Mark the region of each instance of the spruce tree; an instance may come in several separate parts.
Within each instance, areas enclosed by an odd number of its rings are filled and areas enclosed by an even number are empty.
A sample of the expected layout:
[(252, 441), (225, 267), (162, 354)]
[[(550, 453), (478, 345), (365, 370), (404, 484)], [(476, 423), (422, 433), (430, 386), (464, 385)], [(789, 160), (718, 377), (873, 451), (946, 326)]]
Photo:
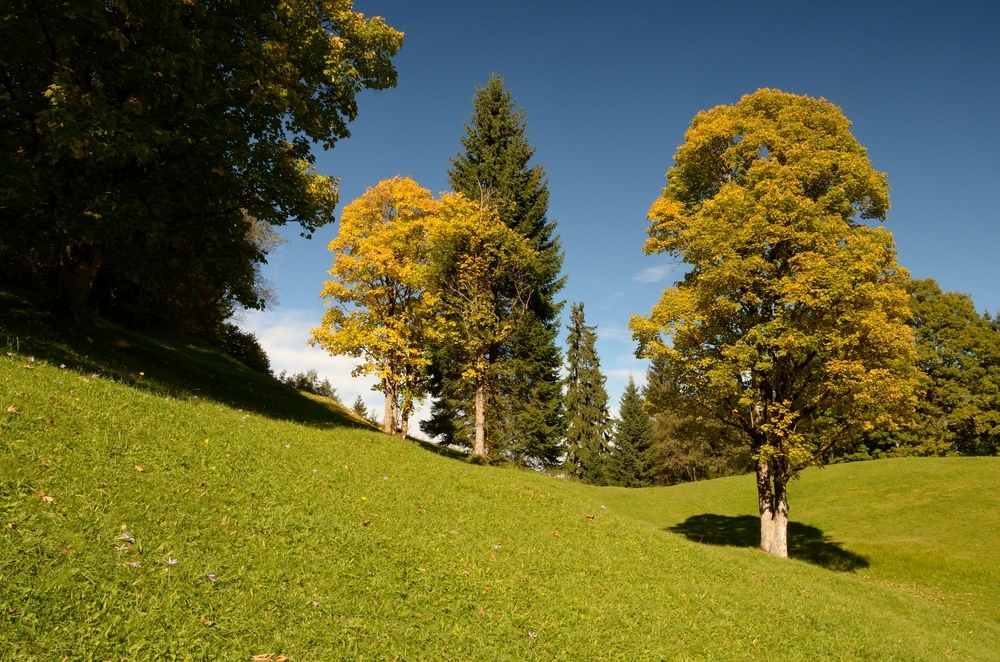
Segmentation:
[[(528, 164), (535, 151), (527, 139), (524, 110), (514, 110), (514, 100), (501, 79), (493, 74), (485, 87), (478, 88), (473, 101), (474, 111), (461, 142), (464, 151), (452, 159), (447, 178), (453, 190), (495, 208), (504, 223), (527, 238), (540, 257), (532, 266), (532, 291), (527, 310), (508, 340), (491, 348), (488, 358), (494, 378), (488, 404), (487, 424), (489, 455), (540, 467), (557, 465), (562, 452), (560, 441), (564, 432), (560, 370), (562, 359), (557, 343), (558, 317), (563, 303), (554, 299), (565, 282), (560, 273), (563, 259), (554, 223), (547, 219), (548, 189), (543, 167)], [(473, 396), (464, 385), (452, 351), (443, 346), (435, 352), (432, 374), (433, 405), (430, 419), (421, 425), (424, 432), (447, 444), (470, 445), (473, 426), (471, 422)], [(496, 282), (498, 306), (504, 306), (505, 293), (515, 289), (512, 283)]]
[(627, 487), (640, 487), (650, 485), (654, 476), (655, 468), (652, 451), (653, 435), (652, 421), (644, 408), (645, 402), (631, 375), (629, 381), (620, 401), (619, 419), (615, 421), (614, 444), (611, 466), (612, 479), (615, 484)]
[(566, 419), (566, 454), (564, 466), (568, 474), (590, 483), (605, 484), (608, 480), (606, 473), (609, 425), (608, 398), (604, 385), (606, 380), (600, 369), (600, 362), (595, 346), (596, 326), (586, 326), (583, 302), (571, 306), (569, 333), (567, 341), (567, 370), (565, 399)]

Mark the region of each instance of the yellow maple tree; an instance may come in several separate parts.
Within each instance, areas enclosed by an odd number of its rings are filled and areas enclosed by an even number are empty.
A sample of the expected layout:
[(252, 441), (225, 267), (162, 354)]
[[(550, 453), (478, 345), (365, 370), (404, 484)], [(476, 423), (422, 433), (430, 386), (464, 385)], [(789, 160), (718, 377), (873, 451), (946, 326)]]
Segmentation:
[(787, 557), (787, 483), (802, 467), (823, 462), (831, 450), (848, 446), (872, 428), (893, 429), (912, 415), (914, 405), (913, 334), (907, 323), (906, 270), (899, 267), (891, 234), (868, 220), (884, 220), (889, 206), (887, 176), (875, 170), (839, 108), (827, 101), (765, 89), (743, 98), (736, 104), (699, 113), (694, 119), (667, 175), (668, 183), (650, 211), (646, 253), (667, 252), (690, 266), (682, 280), (666, 289), (648, 317), (636, 316), (629, 321), (642, 357), (656, 358), (676, 387), (673, 406), (692, 415), (714, 419), (750, 450), (756, 466), (763, 550)]
[(425, 271), (429, 252), (428, 222), (436, 216), (439, 204), (430, 193), (411, 178), (397, 177), (380, 182), (344, 208), (339, 235), (328, 246), (334, 254), (329, 280), (325, 282), (320, 294), (328, 305), (321, 325), (311, 331), (310, 343), (319, 345), (331, 353), (347, 355), (360, 359), (353, 375), (368, 374), (379, 378), (378, 388), (385, 396), (383, 428), (386, 433), (406, 435), (410, 416), (417, 401), (423, 398), (426, 360), (424, 353), (425, 342), (437, 332), (432, 324), (435, 295), (426, 290)]

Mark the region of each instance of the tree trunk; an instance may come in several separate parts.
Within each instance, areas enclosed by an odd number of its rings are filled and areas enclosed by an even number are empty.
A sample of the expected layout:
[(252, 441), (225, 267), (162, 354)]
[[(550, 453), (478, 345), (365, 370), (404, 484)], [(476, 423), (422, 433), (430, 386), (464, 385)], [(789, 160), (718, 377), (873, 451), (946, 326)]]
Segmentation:
[(760, 546), (763, 551), (782, 558), (787, 558), (787, 534), (788, 512), (786, 488), (786, 479), (775, 471), (772, 476), (772, 467), (766, 461), (758, 461), (756, 471), (759, 506), (761, 522)]
[(485, 383), (477, 384), (475, 399), (475, 439), (473, 452), (473, 456), (479, 458), (486, 458), (485, 427), (485, 414), (486, 400)]
[(412, 407), (405, 406), (401, 409), (400, 420), (400, 437), (406, 440), (408, 433), (408, 422), (412, 412)]
[(396, 391), (394, 387), (391, 383), (385, 382), (384, 386), (385, 404), (384, 408), (383, 429), (385, 433), (390, 435), (395, 434), (396, 430), (397, 408), (398, 405)]
[(79, 246), (71, 246), (66, 248), (66, 253), (63, 259), (61, 272), (58, 285), (59, 295), (68, 303), (70, 311), (75, 321), (79, 323), (85, 319), (90, 295), (102, 262), (102, 256), (99, 248), (90, 244)]

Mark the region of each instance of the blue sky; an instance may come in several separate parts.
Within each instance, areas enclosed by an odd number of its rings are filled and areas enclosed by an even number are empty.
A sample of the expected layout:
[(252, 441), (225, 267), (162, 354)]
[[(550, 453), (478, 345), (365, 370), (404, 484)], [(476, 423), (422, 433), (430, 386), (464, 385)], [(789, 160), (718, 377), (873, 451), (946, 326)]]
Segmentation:
[[(680, 273), (667, 257), (642, 254), (647, 210), (665, 183), (664, 175), (690, 121), (699, 110), (730, 103), (764, 86), (828, 99), (841, 107), (876, 168), (889, 174), (892, 206), (886, 226), (896, 237), (900, 263), (918, 277), (935, 277), (944, 289), (970, 293), (979, 309), (1000, 310), (996, 273), (1000, 233), (1000, 2), (668, 2), (355, 0), (355, 10), (381, 17), (407, 35), (395, 61), (400, 80), (394, 90), (362, 93), (351, 137), (316, 157), (319, 171), (340, 178), (341, 208), (382, 179), (401, 173), (436, 193), (447, 188), (445, 173), (469, 118), (474, 88), (499, 73), (527, 115), (527, 133), (549, 178), (550, 218), (555, 220), (565, 254), (566, 302), (584, 301), (588, 323), (598, 325), (598, 348), (614, 406), (631, 372), (641, 382), (646, 364), (637, 360), (626, 324), (632, 314), (648, 314), (660, 293)], [(333, 223), (307, 241), (288, 227), (289, 242), (272, 255), (263, 273), (277, 286), (280, 305), (262, 314), (246, 314), (242, 325), (258, 333), (277, 370), (316, 369), (330, 380), (347, 403), (360, 393), (369, 405), (381, 408), (381, 396), (370, 390), (370, 380), (350, 380), (351, 361), (305, 346), (309, 329), (318, 324), (324, 310), (318, 294), (331, 260), (326, 246), (339, 230)]]

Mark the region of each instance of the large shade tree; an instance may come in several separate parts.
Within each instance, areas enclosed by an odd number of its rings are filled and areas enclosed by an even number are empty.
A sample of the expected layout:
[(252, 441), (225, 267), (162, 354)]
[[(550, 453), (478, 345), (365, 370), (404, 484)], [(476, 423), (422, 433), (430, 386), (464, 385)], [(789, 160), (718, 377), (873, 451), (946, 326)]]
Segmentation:
[(909, 326), (905, 271), (898, 266), (891, 233), (867, 221), (884, 220), (889, 204), (886, 176), (875, 170), (839, 108), (824, 100), (763, 89), (734, 104), (699, 113), (693, 120), (667, 174), (668, 183), (650, 211), (646, 253), (666, 252), (681, 259), (690, 267), (681, 281), (666, 289), (648, 317), (634, 316), (630, 323), (643, 357), (661, 357), (665, 374), (683, 390), (685, 407), (730, 428), (752, 455), (756, 469), (763, 550), (787, 557), (788, 482), (802, 467), (819, 462), (830, 448), (855, 444), (860, 435), (877, 427), (893, 429), (910, 416), (913, 408), (913, 334)]
[(254, 220), (274, 226), (297, 222), (306, 236), (330, 221), (337, 198), (336, 181), (313, 170), (312, 144), (328, 148), (349, 134), (347, 126), (357, 115), (355, 96), (362, 88), (391, 88), (397, 79), (391, 60), (403, 38), (379, 18), (368, 19), (353, 10), (350, 0), (250, 0), (242, 3), (207, 0), (10, 0), (0, 12), (0, 264), (6, 277), (57, 290), (62, 303), (79, 318), (97, 305), (132, 320), (216, 323), (236, 305), (259, 307), (263, 303), (254, 272), (266, 255), (253, 237)]

